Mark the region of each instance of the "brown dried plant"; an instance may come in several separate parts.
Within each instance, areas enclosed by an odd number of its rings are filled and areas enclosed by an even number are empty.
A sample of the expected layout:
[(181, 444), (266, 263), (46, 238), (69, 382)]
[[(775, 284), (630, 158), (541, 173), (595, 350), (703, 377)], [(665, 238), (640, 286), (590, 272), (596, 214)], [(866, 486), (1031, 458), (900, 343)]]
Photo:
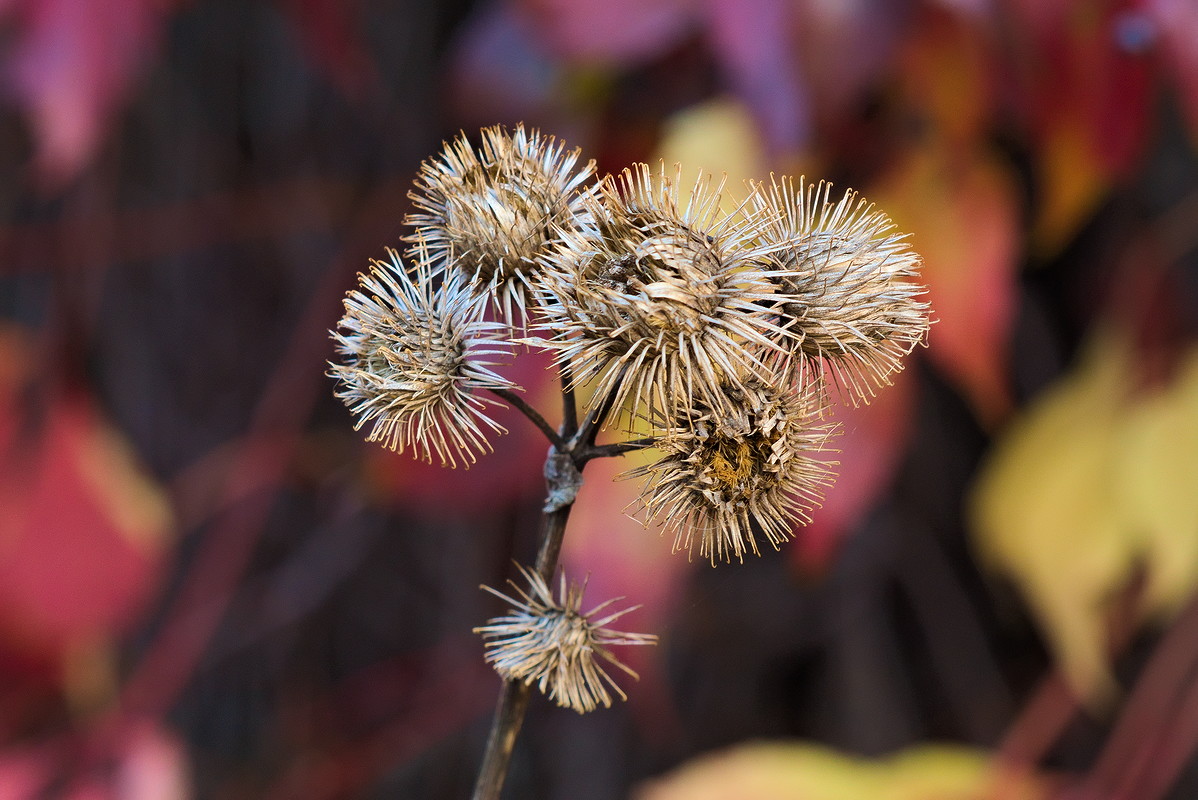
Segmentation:
[[(611, 631), (606, 627), (633, 608), (607, 614), (608, 601), (582, 613), (582, 587), (562, 581), (557, 597), (550, 591), (569, 514), (586, 464), (592, 459), (653, 447), (657, 459), (622, 476), (644, 481), (638, 504), (646, 522), (659, 522), (679, 549), (717, 563), (759, 553), (758, 536), (776, 548), (793, 534), (833, 480), (825, 374), (855, 402), (867, 402), (903, 365), (902, 358), (926, 336), (930, 319), (917, 272), (920, 261), (886, 216), (850, 191), (833, 203), (830, 184), (779, 179), (750, 185), (748, 199), (730, 213), (721, 210), (723, 184), (700, 175), (684, 194), (681, 170), (638, 164), (592, 184), (594, 161), (577, 169), (579, 152), (536, 130), (486, 128), (476, 150), (463, 134), (422, 166), (412, 198), (420, 211), (408, 217), (411, 267), (390, 249), (388, 262), (375, 262), (345, 302), (346, 313), (335, 334), (340, 360), (329, 369), (359, 428), (370, 424), (368, 439), (455, 467), (491, 449), (486, 434), (504, 432), (487, 414), (487, 406), (503, 401), (521, 410), (550, 439), (545, 520), (535, 567), (518, 566), (528, 588), (515, 587), (516, 597), (483, 587), (512, 605), (507, 614), (476, 628), (504, 685), (474, 797), (497, 799), (532, 687), (581, 714), (625, 696), (601, 662), (634, 675), (607, 648), (652, 643), (652, 635)], [(555, 430), (496, 369), (515, 355), (520, 344), (553, 352), (562, 386), (563, 424)], [(626, 441), (598, 446), (598, 430), (607, 424), (624, 432)], [(584, 382), (594, 390), (580, 408), (577, 397)]]

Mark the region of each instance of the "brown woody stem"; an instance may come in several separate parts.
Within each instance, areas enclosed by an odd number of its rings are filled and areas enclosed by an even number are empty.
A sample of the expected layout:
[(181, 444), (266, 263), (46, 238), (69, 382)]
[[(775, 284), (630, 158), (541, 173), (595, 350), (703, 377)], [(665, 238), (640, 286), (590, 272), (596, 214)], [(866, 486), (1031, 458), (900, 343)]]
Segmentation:
[[(547, 488), (536, 569), (548, 585), (557, 568), (567, 523), (577, 491), (582, 482), (580, 469), (592, 458), (618, 454), (645, 446), (641, 441), (598, 447), (594, 446), (594, 435), (611, 409), (611, 397), (590, 414), (579, 429), (574, 393), (565, 389), (567, 378), (563, 375), (563, 426), (560, 432), (552, 431), (541, 415), (511, 393), (500, 394), (546, 432), (553, 446), (546, 460), (544, 469)], [(520, 682), (504, 681), (498, 700), (478, 778), (472, 796), (473, 800), (499, 800), (514, 748), (531, 697), (531, 687)]]

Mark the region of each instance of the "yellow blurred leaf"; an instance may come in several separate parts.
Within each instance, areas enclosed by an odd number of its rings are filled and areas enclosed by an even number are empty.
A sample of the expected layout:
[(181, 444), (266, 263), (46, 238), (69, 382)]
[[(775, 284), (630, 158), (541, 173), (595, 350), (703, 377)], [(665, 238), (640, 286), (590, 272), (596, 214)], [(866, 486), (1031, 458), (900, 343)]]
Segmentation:
[(1157, 394), (1145, 398), (1134, 406), (1123, 421), (1122, 453), (1116, 464), (1123, 521), (1141, 540), (1148, 576), (1146, 599), (1148, 610), (1154, 612), (1172, 612), (1190, 596), (1198, 585), (1198, 351), (1193, 351), (1173, 383)]
[(1124, 406), (1129, 365), (1126, 344), (1108, 335), (1097, 336), (1074, 371), (1049, 390), (1004, 432), (983, 467), (971, 501), (971, 512), (976, 544), (984, 560), (1014, 578), (1042, 620), (1059, 660), (1075, 687), (1087, 697), (1099, 698), (1114, 689), (1106, 657), (1105, 612), (1109, 597), (1132, 575), (1134, 542), (1118, 518), (1113, 465), (1118, 449), (1117, 421)]
[(1147, 575), (1144, 614), (1173, 611), (1198, 588), (1198, 410), (1198, 352), (1194, 352), (1171, 385), (1149, 396), (1133, 392), (1134, 364), (1128, 343), (1110, 331), (1096, 334), (1078, 365), (1025, 411), (999, 439), (978, 477), (970, 509), (976, 545), (985, 562), (1014, 579), (1038, 615), (1060, 664), (1081, 696), (1097, 701), (1114, 689), (1107, 654), (1107, 619), (1111, 601), (1140, 569)]
[(738, 202), (745, 198), (745, 180), (760, 180), (766, 177), (767, 170), (764, 146), (753, 119), (745, 105), (729, 96), (714, 99), (678, 112), (667, 120), (654, 159), (661, 159), (668, 167), (678, 163), (683, 164), (684, 176), (693, 176), (697, 170), (719, 177), (727, 174), (727, 194), (731, 200)]
[(94, 426), (83, 434), (76, 456), (81, 477), (92, 487), (96, 500), (110, 516), (117, 530), (131, 541), (150, 550), (161, 549), (173, 536), (173, 515), (167, 498), (161, 487), (147, 476), (130, 444), (113, 428), (98, 418)]
[[(990, 794), (998, 776), (991, 770), (990, 756), (983, 751), (954, 746), (924, 745), (878, 761), (847, 755), (822, 746), (803, 743), (758, 743), (747, 744), (697, 758), (666, 776), (644, 784), (634, 796), (638, 800), (863, 800), (977, 800)], [(1044, 785), (1033, 779), (1022, 779), (1017, 785), (1003, 784), (1004, 797), (1013, 800), (1031, 800), (1048, 796)]]

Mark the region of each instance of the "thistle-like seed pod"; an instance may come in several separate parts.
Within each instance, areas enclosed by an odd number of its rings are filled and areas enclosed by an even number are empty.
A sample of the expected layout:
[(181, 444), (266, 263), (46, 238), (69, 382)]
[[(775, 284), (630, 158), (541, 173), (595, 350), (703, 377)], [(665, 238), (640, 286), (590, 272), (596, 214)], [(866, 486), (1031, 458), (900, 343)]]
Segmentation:
[(579, 189), (594, 173), (594, 161), (576, 170), (580, 149), (566, 152), (564, 143), (519, 125), (512, 133), (498, 126), (482, 130), (481, 148), (476, 152), (464, 135), (446, 145), (439, 157), (423, 162), (411, 198), (422, 213), (407, 216), (405, 222), (417, 229), (406, 241), (424, 240), (428, 255), (440, 266), (449, 266), (462, 273), (480, 312), (489, 298), (511, 325), (524, 318), (528, 288), (538, 272), (538, 259), (562, 229), (569, 230), (582, 223)]
[(770, 250), (756, 243), (761, 232), (754, 217), (720, 215), (721, 183), (713, 188), (708, 178), (699, 176), (684, 207), (679, 201), (680, 167), (670, 176), (663, 167), (655, 175), (647, 164), (636, 164), (616, 178), (609, 176), (585, 202), (595, 226), (562, 234), (562, 241), (545, 261), (541, 293), (544, 327), (552, 334), (544, 343), (558, 352), (558, 359), (580, 382), (599, 376), (595, 397), (603, 398), (614, 390), (617, 409), (632, 399), (631, 415), (647, 406), (648, 414), (689, 406), (698, 401), (717, 403), (722, 395), (717, 388), (733, 376), (765, 372), (763, 357), (785, 333), (773, 324), (766, 305), (775, 288), (756, 266)]
[(430, 463), (435, 451), (443, 465), (456, 467), (459, 457), (469, 466), (479, 453), (491, 450), (483, 428), (503, 434), (506, 430), (487, 415), (487, 405), (499, 405), (498, 401), (475, 394), (482, 389), (518, 389), (512, 382), (492, 371), (496, 357), (509, 358), (514, 345), (497, 337), (507, 329), (502, 324), (478, 320), (471, 312), (469, 290), (458, 273), (449, 272), (435, 290), (428, 259), (420, 259), (413, 270), (406, 269), (395, 250), (388, 248), (389, 262), (372, 261), (368, 275), (359, 274), (359, 290), (348, 293), (339, 330), (333, 333), (343, 363), (331, 363), (330, 375), (340, 381), (337, 393), (357, 418), (355, 429), (373, 423), (368, 438), (400, 453), (410, 447)]
[(759, 553), (753, 529), (754, 520), (774, 548), (790, 537), (793, 521), (809, 522), (808, 514), (832, 480), (832, 463), (818, 460), (812, 454), (823, 451), (833, 431), (822, 419), (822, 410), (814, 396), (796, 391), (788, 375), (772, 382), (752, 379), (722, 386), (726, 401), (714, 406), (697, 405), (676, 411), (655, 446), (664, 453), (658, 461), (625, 473), (624, 477), (647, 477), (639, 502), (649, 521), (663, 521), (666, 531), (674, 534), (673, 550), (697, 551), (712, 562), (742, 560), (745, 552)]
[(526, 590), (509, 581), (519, 598), (514, 598), (486, 586), (480, 587), (513, 605), (507, 616), (491, 619), (487, 625), (473, 629), (486, 640), (486, 659), (504, 679), (537, 685), (539, 690), (560, 706), (582, 713), (592, 711), (600, 705), (610, 707), (613, 701), (608, 687), (623, 699), (628, 698), (603, 667), (600, 658), (635, 678), (636, 673), (617, 659), (607, 648), (613, 645), (642, 645), (656, 643), (656, 635), (609, 630), (606, 626), (639, 606), (597, 616), (623, 597), (606, 601), (584, 613), (580, 609), (586, 585), (567, 584), (563, 573), (558, 598), (554, 597), (546, 581), (534, 570), (521, 566), (520, 571), (530, 587)]
[(836, 204), (830, 200), (831, 184), (794, 184), (789, 177), (774, 181), (769, 189), (757, 185), (750, 201), (765, 223), (764, 243), (776, 246), (766, 261), (776, 270), (771, 278), (778, 291), (772, 303), (793, 355), (810, 363), (818, 375), (823, 361), (836, 383), (848, 389), (852, 399), (869, 401), (876, 387), (889, 383), (889, 375), (903, 368), (902, 358), (925, 336), (929, 326), (929, 306), (918, 298), (927, 290), (918, 281), (919, 257), (886, 216), (849, 189)]

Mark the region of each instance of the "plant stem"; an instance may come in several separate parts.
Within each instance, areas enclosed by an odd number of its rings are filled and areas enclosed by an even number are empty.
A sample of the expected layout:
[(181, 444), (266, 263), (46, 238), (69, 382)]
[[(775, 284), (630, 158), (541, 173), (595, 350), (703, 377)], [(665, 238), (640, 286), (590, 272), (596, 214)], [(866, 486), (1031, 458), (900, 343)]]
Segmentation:
[(507, 389), (497, 388), (490, 388), (491, 392), (509, 403), (522, 413), (542, 431), (557, 450), (564, 451), (568, 448), (567, 442), (559, 432), (553, 429), (540, 413), (515, 392)]
[[(561, 431), (554, 431), (539, 413), (516, 394), (507, 390), (491, 390), (517, 408), (544, 432), (553, 446), (546, 459), (544, 470), (547, 487), (537, 559), (535, 568), (545, 582), (550, 584), (558, 563), (567, 523), (577, 491), (582, 482), (580, 471), (591, 458), (617, 455), (652, 445), (652, 438), (596, 447), (595, 439), (614, 403), (615, 389), (589, 412), (585, 420), (579, 426), (576, 399), (571, 376), (563, 370), (561, 376), (563, 403), (563, 423)], [(531, 687), (520, 682), (504, 681), (497, 704), (482, 763), (472, 798), (476, 800), (499, 800), (514, 748), (530, 699)]]
[[(592, 458), (613, 455), (647, 446), (651, 439), (598, 447), (593, 443), (599, 427), (611, 410), (614, 392), (589, 414), (579, 428), (575, 394), (570, 388), (569, 376), (563, 374), (563, 425), (560, 433), (551, 429), (540, 414), (511, 392), (492, 390), (519, 409), (544, 431), (553, 445), (545, 463), (547, 492), (535, 569), (549, 585), (559, 561), (566, 526), (581, 479), (580, 469)], [(514, 748), (530, 699), (531, 687), (520, 682), (504, 681), (498, 700), (479, 775), (472, 796), (473, 800), (499, 800)]]
[(560, 369), (560, 381), (562, 388), (563, 421), (562, 432), (564, 438), (571, 438), (578, 428), (576, 395), (572, 373), (567, 365), (563, 365)]
[[(537, 570), (546, 583), (550, 583), (562, 553), (562, 541), (565, 537), (565, 525), (574, 506), (574, 495), (581, 480), (575, 455), (569, 441), (574, 438), (579, 418), (574, 391), (569, 388), (569, 376), (562, 374), (562, 432), (553, 430), (538, 411), (512, 392), (495, 392), (516, 407), (548, 437), (553, 447), (545, 461), (546, 494), (544, 515), (541, 519), (540, 543), (537, 555)], [(524, 722), (532, 687), (514, 680), (504, 680), (491, 725), (474, 789), (473, 800), (499, 800), (520, 729)]]
[(605, 445), (592, 445), (583, 449), (576, 457), (576, 463), (582, 465), (594, 458), (617, 456), (630, 452), (652, 447), (659, 441), (655, 438), (648, 437), (640, 439)]
[[(530, 700), (531, 686), (517, 681), (504, 681), (499, 697), (480, 771), (473, 794), (473, 800), (499, 800), (514, 748)], [(572, 502), (545, 514), (536, 570), (548, 584), (557, 566), (567, 521), (573, 506)]]

